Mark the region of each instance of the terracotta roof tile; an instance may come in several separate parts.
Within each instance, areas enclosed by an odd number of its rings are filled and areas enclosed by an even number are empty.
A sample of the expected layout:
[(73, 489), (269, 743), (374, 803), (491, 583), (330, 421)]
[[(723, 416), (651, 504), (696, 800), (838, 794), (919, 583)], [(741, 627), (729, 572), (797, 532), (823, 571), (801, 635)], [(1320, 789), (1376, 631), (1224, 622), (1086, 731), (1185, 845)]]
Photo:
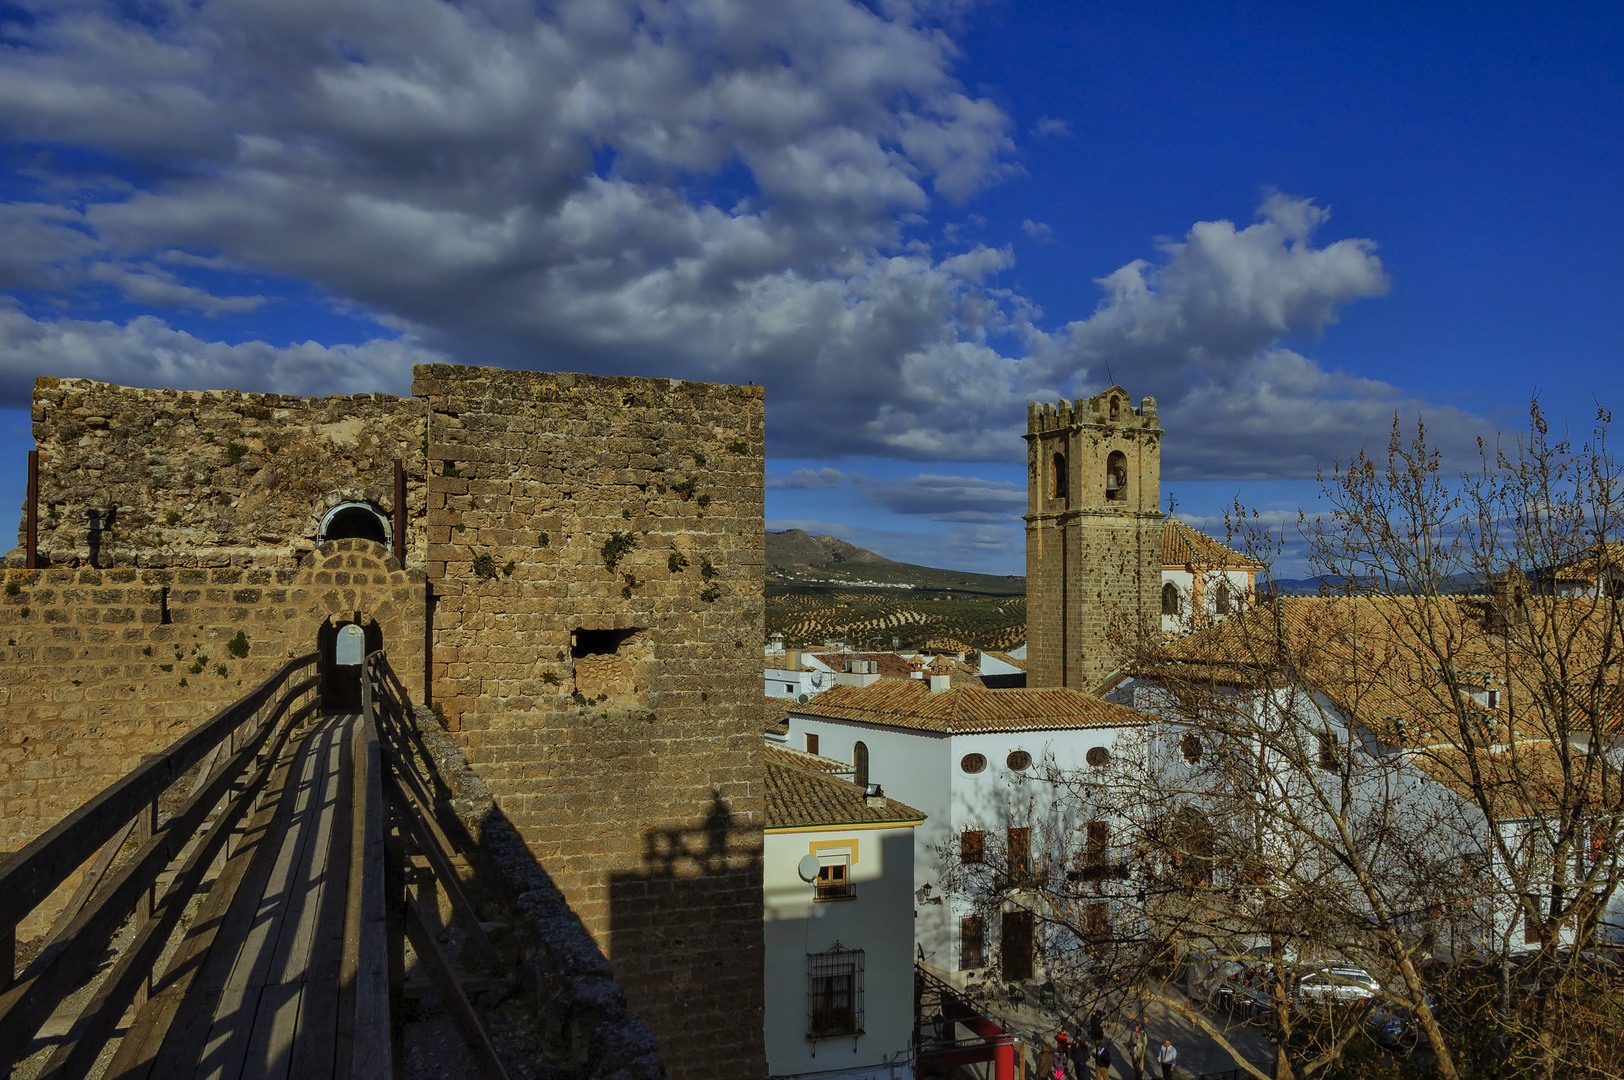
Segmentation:
[(769, 745), (766, 749), (765, 789), (766, 828), (773, 829), (836, 825), (913, 824), (924, 820), (925, 814), (891, 798), (876, 799), (879, 805), (870, 805), (862, 788), (807, 764), (808, 755)]
[(866, 687), (837, 686), (805, 704), (791, 706), (791, 714), (834, 718), (954, 734), (1075, 729), (1142, 725), (1150, 720), (1144, 713), (1079, 691), (1060, 688), (1027, 688), (991, 689), (976, 685), (958, 686), (933, 694), (923, 680), (882, 680)]
[(1162, 563), (1165, 568), (1180, 568), (1194, 565), (1235, 568), (1259, 568), (1257, 564), (1220, 542), (1197, 531), (1170, 515), (1162, 524)]
[(764, 697), (764, 730), (768, 733), (783, 735), (788, 733), (788, 708), (792, 701), (784, 698), (769, 697)]

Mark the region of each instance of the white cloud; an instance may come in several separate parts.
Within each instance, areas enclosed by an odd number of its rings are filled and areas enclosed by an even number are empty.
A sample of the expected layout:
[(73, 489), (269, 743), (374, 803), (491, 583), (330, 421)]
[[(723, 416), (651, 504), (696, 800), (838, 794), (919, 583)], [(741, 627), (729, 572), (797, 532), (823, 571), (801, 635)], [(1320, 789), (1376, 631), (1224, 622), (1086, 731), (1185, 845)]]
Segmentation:
[(1070, 133), (1069, 124), (1065, 120), (1052, 117), (1042, 117), (1032, 126), (1031, 135), (1038, 138), (1047, 137), (1069, 137)]
[(1028, 505), (1025, 485), (974, 477), (921, 474), (905, 479), (871, 485), (865, 491), (866, 495), (893, 513), (905, 515), (921, 515), (937, 521), (1011, 525), (1018, 521)]
[(768, 489), (803, 489), (814, 490), (835, 488), (841, 486), (853, 478), (849, 474), (830, 467), (816, 469), (797, 469), (787, 476), (771, 472), (767, 472), (765, 484)]
[(1052, 240), (1052, 228), (1045, 223), (1035, 222), (1030, 218), (1023, 220), (1021, 226), (1022, 230), (1029, 238), (1041, 242), (1046, 242)]
[(359, 345), (325, 346), (311, 341), (278, 349), (259, 341), (233, 345), (202, 340), (146, 315), (125, 324), (66, 319), (40, 322), (13, 307), (0, 306), (0, 396), (12, 400), (26, 399), (36, 375), (95, 378), (146, 387), (231, 388), (303, 395), (374, 392), (409, 393), (412, 364), (440, 362), (444, 356), (406, 339), (370, 341)]
[[(1026, 401), (1103, 386), (1105, 363), (1130, 390), (1160, 396), (1171, 433), (1166, 460), (1172, 475), (1301, 475), (1341, 443), (1382, 434), (1377, 416), (1418, 406), (1395, 388), (1324, 370), (1292, 346), (1333, 323), (1343, 305), (1386, 292), (1390, 282), (1368, 239), (1313, 243), (1328, 213), (1309, 200), (1270, 195), (1252, 226), (1211, 220), (1099, 280), (1106, 294), (1094, 314), (1047, 333), (1028, 299), (997, 285), (1014, 254), (996, 243), (937, 253), (909, 232), (939, 207), (986, 189), (1011, 173), (1011, 120), (989, 99), (972, 96), (954, 76), (956, 3), (871, 5), (850, 0), (566, 0), (539, 8), (510, 0), (316, 0), (129, 7), (109, 0), (28, 0), (35, 19), (11, 23), (0, 49), (0, 123), (11, 140), (82, 147), (137, 163), (140, 187), (34, 167), (43, 195), (0, 207), (0, 289), (54, 291), (71, 304), (100, 284), (137, 303), (230, 316), (274, 300), (221, 284), (229, 271), (284, 275), (407, 335), (319, 353), (334, 364), (327, 384), (309, 346), (225, 345), (184, 335), (159, 320), (38, 322), (14, 308), (2, 320), (24, 349), (5, 360), (4, 400), (20, 401), (24, 362), (78, 365), (77, 372), (138, 384), (156, 378), (214, 386), (266, 378), (267, 367), (307, 390), (403, 386), (404, 358), (419, 353), (475, 362), (764, 383), (775, 455), (866, 453), (923, 459), (1007, 460), (1018, 455)], [(1033, 136), (1068, 135), (1065, 120), (1041, 118)]]

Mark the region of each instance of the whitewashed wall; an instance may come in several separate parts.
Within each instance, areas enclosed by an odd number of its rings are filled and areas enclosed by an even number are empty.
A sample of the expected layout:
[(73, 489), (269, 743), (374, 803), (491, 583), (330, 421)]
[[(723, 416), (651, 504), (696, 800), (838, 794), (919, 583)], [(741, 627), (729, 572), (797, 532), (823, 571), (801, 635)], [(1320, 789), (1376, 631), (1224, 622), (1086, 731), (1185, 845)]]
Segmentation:
[[(818, 1072), (821, 1080), (900, 1080), (914, 1075), (911, 1063), (914, 891), (912, 827), (772, 833), (764, 836), (765, 1037), (769, 1076), (782, 1077)], [(830, 949), (835, 943), (865, 952), (865, 1034), (856, 1038), (808, 1040), (808, 955)], [(814, 903), (814, 887), (799, 878), (798, 863), (818, 845), (854, 844), (856, 857), (849, 870), (856, 900)]]

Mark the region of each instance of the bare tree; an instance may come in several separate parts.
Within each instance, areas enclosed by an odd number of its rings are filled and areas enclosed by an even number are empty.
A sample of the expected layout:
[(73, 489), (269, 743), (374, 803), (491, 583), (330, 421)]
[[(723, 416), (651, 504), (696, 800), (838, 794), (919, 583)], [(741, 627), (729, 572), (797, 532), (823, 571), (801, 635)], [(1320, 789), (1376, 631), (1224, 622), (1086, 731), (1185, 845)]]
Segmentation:
[[(990, 911), (1017, 906), (1033, 912), (1046, 973), (1078, 1010), (1155, 1000), (1203, 1030), (1252, 1076), (1271, 1075), (1244, 1051), (1241, 1015), (1266, 1027), (1275, 1045), (1274, 1076), (1332, 1075), (1368, 1052), (1372, 1015), (1403, 1018), (1425, 1036), (1440, 1075), (1617, 1075), (1618, 999), (1605, 978), (1606, 962), (1584, 947), (1624, 928), (1613, 924), (1624, 794), (1619, 787), (1622, 582), (1616, 466), (1606, 448), (1607, 414), (1582, 445), (1553, 439), (1536, 404), (1527, 436), (1483, 456), (1475, 472), (1451, 478), (1422, 426), (1405, 439), (1396, 422), (1384, 462), (1361, 454), (1321, 479), (1328, 514), (1299, 521), (1311, 567), (1336, 595), (1263, 599), (1235, 617), (1165, 646), (1134, 626), (1122, 632), (1126, 676), (1115, 690), (1157, 718), (1121, 743), (1104, 768), (1037, 770), (1031, 782), (1053, 786), (1060, 810), (1032, 823), (1030, 867), (993, 850), (981, 863), (948, 865), (947, 885)], [(1362, 967), (1381, 988), (1347, 1008), (1324, 1008), (1297, 981), (1303, 973), (1330, 966)], [(1237, 510), (1229, 540), (1268, 567), (1282, 542)]]

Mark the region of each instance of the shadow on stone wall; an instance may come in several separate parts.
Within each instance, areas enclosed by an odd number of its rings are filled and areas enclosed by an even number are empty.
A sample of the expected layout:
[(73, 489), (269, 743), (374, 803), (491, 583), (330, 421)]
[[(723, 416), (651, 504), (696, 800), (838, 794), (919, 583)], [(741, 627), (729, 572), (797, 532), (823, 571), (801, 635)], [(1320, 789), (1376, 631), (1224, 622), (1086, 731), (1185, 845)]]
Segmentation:
[(475, 876), (513, 912), (527, 982), (535, 997), (541, 1056), (539, 1076), (625, 1080), (665, 1080), (662, 1053), (644, 1020), (631, 1014), (610, 965), (554, 883), (429, 709), (417, 708), (411, 736), (431, 765), (437, 802), (455, 812), (455, 823), (440, 816), (449, 833), (461, 827), (453, 842), (477, 852)]
[(716, 792), (702, 822), (690, 829), (653, 829), (644, 833), (641, 871), (610, 877), (610, 951), (616, 971), (633, 1007), (652, 1027), (673, 1077), (759, 1078), (766, 1073), (763, 1040), (762, 837), (760, 830), (741, 826)]

